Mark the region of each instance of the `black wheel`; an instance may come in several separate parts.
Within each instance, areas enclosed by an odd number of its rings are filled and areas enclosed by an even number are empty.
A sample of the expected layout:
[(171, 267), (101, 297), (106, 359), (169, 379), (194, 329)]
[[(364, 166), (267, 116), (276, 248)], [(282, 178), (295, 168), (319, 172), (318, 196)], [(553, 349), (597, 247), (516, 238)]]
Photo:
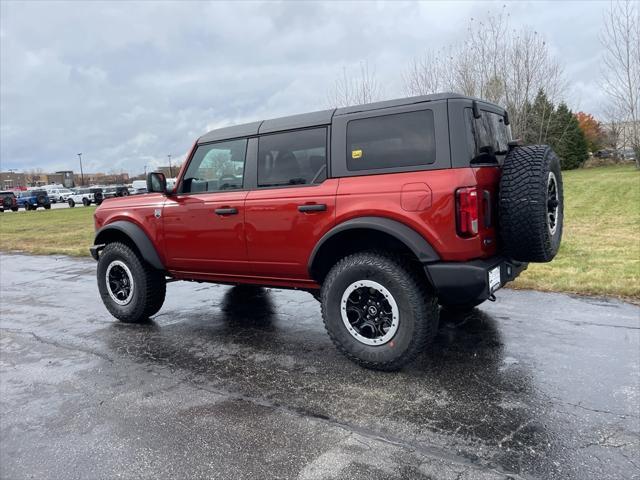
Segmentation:
[(390, 371), (398, 369), (416, 357), (432, 339), (437, 332), (439, 312), (435, 298), (429, 291), (425, 280), (420, 277), (416, 270), (402, 259), (377, 252), (361, 252), (343, 258), (330, 271), (322, 286), (322, 311), (324, 323), (330, 337), (338, 349), (350, 359), (367, 368)]
[(24, 209), (25, 207), (25, 211), (27, 211), (31, 210), (31, 208), (30, 204), (26, 203), (25, 202)]
[(13, 212), (17, 212), (18, 211), (18, 207), (12, 207), (11, 209)]
[(514, 148), (505, 158), (500, 184), (499, 207), (500, 235), (507, 255), (516, 260), (526, 262), (549, 262), (556, 256), (560, 245), (563, 227), (563, 186), (559, 160), (551, 148), (545, 144)]
[(51, 209), (51, 204), (48, 204), (44, 205), (44, 208), (47, 209)]
[(73, 199), (69, 199), (68, 202), (68, 204), (70, 208), (74, 208), (75, 207), (75, 203)]
[(142, 322), (159, 311), (165, 299), (166, 287), (166, 281), (163, 273), (155, 269), (139, 258), (135, 252), (125, 244), (115, 242), (109, 244), (103, 249), (99, 258), (97, 273), (98, 286), (102, 300), (109, 312), (115, 317), (123, 322), (132, 323)]
[(90, 205), (90, 200), (86, 198), (82, 198), (82, 202), (85, 207)]

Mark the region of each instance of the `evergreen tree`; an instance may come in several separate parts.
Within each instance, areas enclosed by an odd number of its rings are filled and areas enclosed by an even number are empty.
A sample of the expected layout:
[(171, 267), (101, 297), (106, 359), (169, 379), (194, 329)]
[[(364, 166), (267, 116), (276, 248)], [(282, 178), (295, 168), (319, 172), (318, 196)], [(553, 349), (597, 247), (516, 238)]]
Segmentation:
[(579, 168), (588, 159), (588, 143), (576, 117), (566, 104), (562, 103), (558, 107), (556, 113), (556, 130), (553, 141), (550, 144), (560, 158), (562, 169), (570, 169)]
[(580, 167), (588, 157), (588, 145), (587, 140), (575, 116), (569, 109), (566, 104), (562, 103), (556, 108), (541, 89), (537, 94), (533, 104), (527, 107), (526, 129), (523, 133), (523, 140), (525, 144), (549, 144), (560, 158), (562, 169), (571, 169)]

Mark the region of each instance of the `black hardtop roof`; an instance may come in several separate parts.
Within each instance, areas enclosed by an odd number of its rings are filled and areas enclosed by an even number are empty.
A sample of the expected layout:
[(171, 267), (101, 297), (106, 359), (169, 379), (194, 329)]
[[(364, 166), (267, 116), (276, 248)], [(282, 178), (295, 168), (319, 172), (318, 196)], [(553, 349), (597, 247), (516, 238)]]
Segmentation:
[(205, 143), (280, 131), (324, 125), (330, 124), (334, 116), (366, 111), (440, 100), (455, 99), (483, 100), (454, 93), (439, 93), (436, 94), (408, 97), (365, 104), (306, 113), (237, 125), (215, 129), (205, 134), (198, 139), (198, 143)]

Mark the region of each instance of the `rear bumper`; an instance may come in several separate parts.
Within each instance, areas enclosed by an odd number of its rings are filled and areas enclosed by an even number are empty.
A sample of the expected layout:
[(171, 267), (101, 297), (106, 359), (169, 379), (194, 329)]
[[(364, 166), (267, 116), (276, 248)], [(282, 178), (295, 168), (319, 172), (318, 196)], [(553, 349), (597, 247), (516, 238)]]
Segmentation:
[[(448, 305), (460, 305), (477, 304), (489, 298), (495, 291), (516, 278), (521, 272), (527, 268), (528, 264), (507, 259), (503, 257), (494, 257), (487, 259), (464, 262), (442, 262), (425, 265), (425, 269), (436, 291), (440, 303)], [(490, 286), (489, 273), (497, 267), (500, 272), (500, 281), (499, 285)]]

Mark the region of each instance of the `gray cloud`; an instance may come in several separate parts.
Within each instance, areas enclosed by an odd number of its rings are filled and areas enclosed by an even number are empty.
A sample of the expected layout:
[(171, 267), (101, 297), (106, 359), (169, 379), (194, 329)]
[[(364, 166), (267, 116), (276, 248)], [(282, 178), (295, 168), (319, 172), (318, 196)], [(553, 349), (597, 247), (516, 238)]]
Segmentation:
[[(342, 69), (365, 59), (376, 72), (386, 98), (402, 96), (401, 74), (412, 57), (429, 49), (454, 44), (464, 33), (469, 17), (484, 17), (489, 9), (495, 11), (502, 5), (472, 2), (426, 3), (306, 3), (106, 2), (5, 2), (0, 3), (0, 160), (3, 168), (77, 169), (77, 153), (82, 151), (85, 170), (142, 172), (143, 166), (165, 164), (167, 153), (178, 159), (187, 152), (194, 139), (209, 128), (327, 107), (327, 92)], [(565, 67), (569, 88), (566, 95), (571, 107), (600, 114), (603, 100), (598, 85), (600, 47), (597, 36), (605, 3), (520, 2), (507, 5), (514, 26), (527, 25), (543, 34)]]

